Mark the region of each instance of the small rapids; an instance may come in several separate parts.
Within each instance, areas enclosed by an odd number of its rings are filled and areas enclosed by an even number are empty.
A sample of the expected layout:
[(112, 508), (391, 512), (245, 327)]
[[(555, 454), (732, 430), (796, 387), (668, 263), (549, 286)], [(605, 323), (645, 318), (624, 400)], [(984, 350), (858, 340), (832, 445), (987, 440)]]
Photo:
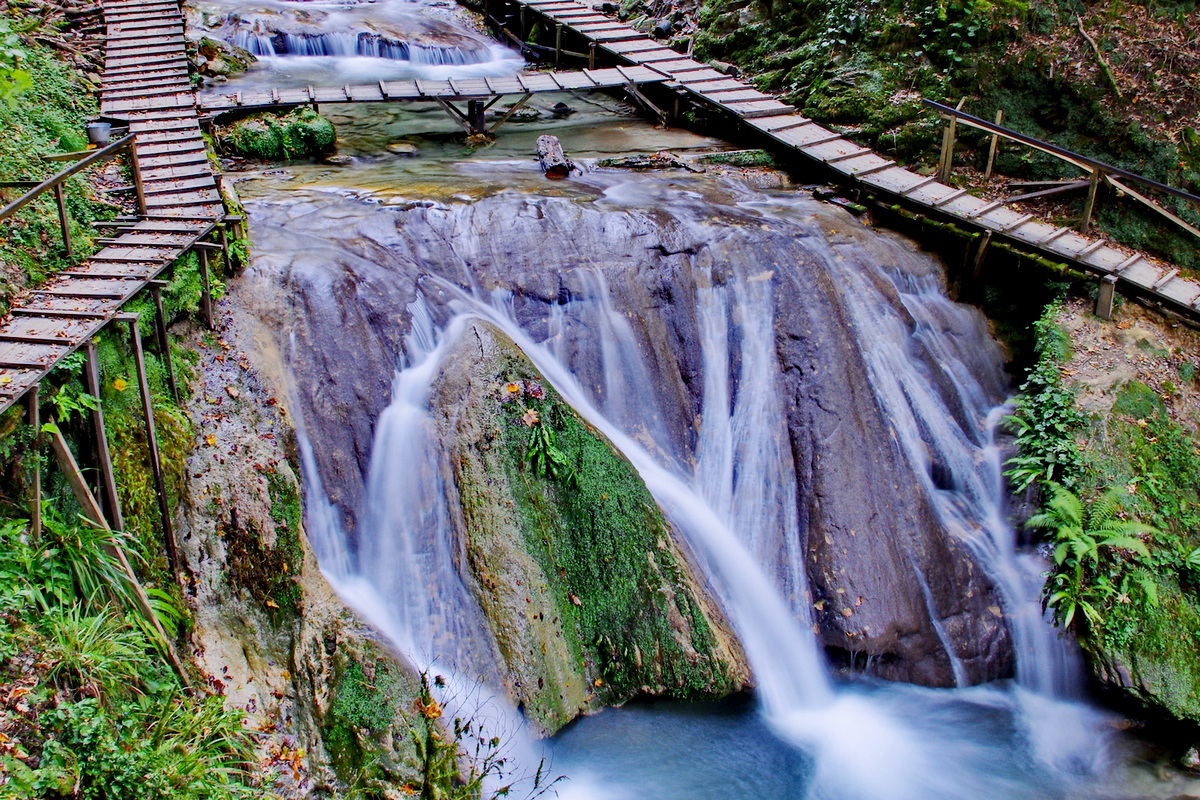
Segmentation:
[(202, 6), (205, 20), (216, 20), (212, 34), (257, 56), (260, 61), (251, 67), (249, 78), (239, 82), (242, 87), (268, 87), (295, 88), (310, 85), (323, 86), (384, 80), (435, 79), (500, 76), (518, 72), (525, 64), (518, 54), (499, 45), (437, 6), (410, 0), (382, 0), (368, 4), (328, 4), (316, 2), (274, 2), (251, 8), (224, 0), (216, 0)]
[[(462, 552), (450, 525), (454, 493), (443, 477), (444, 446), (433, 434), (428, 397), (443, 354), (466, 320), (483, 318), (512, 338), (563, 396), (628, 458), (704, 567), (746, 648), (757, 681), (757, 707), (653, 705), (610, 711), (571, 726), (549, 744), (564, 798), (803, 796), (815, 800), (1069, 797), (1093, 792), (1110, 759), (1104, 717), (1074, 698), (1078, 675), (1042, 612), (1006, 517), (994, 433), (1007, 392), (1001, 359), (978, 312), (945, 299), (938, 267), (929, 257), (803, 197), (731, 183), (594, 171), (552, 197), (508, 187), (439, 201), (373, 203), (322, 188), (248, 201), (258, 248), (251, 273), (293, 296), (285, 355), (296, 375), (295, 405), (305, 442), (304, 452), (310, 538), (330, 582), (419, 666), (431, 665), (475, 687), (500, 724), (513, 729), (494, 645), (464, 583)], [(932, 625), (911, 670), (963, 688), (933, 689), (869, 678), (889, 674), (881, 662), (856, 679), (832, 670), (815, 632), (817, 608), (838, 601), (830, 585), (812, 585), (805, 542), (822, 535), (824, 513), (840, 513), (823, 472), (854, 502), (893, 511), (896, 537), (932, 527), (946, 533), (886, 552), (887, 566), (909, 576), (908, 603)], [(997, 595), (974, 608), (957, 596), (952, 571), (970, 552), (995, 583)], [(1013, 645), (1018, 681), (981, 684), (1003, 666), (970, 643), (985, 638), (988, 653)], [(531, 167), (493, 163), (498, 185), (526, 186)], [(855, 443), (874, 466), (822, 464)], [(802, 403), (817, 429), (797, 432)], [(1010, 624), (988, 627), (987, 602)], [(333, 422), (352, 410), (374, 424)], [(855, 399), (835, 414), (837, 396)], [(821, 357), (850, 352), (846, 364)], [(353, 479), (355, 452), (365, 480)], [(535, 764), (532, 745), (519, 760)]]

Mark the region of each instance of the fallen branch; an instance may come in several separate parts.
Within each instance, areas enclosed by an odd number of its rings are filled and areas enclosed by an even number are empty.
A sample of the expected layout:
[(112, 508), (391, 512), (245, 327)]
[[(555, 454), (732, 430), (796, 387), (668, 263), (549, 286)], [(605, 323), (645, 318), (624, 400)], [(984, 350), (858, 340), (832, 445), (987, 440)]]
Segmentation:
[(1083, 36), (1090, 45), (1099, 63), (1103, 74), (1110, 85), (1118, 100), (1125, 100), (1111, 67), (1103, 55), (1096, 40), (1085, 30), (1080, 16), (1077, 15), (1076, 21), (1078, 29)]

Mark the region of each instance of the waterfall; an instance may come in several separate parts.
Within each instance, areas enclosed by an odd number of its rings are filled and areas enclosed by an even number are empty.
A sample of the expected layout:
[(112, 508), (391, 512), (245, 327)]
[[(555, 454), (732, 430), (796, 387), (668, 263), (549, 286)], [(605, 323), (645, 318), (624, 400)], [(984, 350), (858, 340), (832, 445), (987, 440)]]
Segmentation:
[(392, 39), (368, 32), (338, 31), (315, 33), (282, 33), (266, 34), (242, 28), (233, 33), (232, 43), (249, 51), (257, 56), (273, 56), (292, 55), (310, 57), (328, 56), (337, 57), (365, 56), (400, 61), (426, 66), (461, 66), (484, 63), (494, 57), (488, 48), (470, 48), (416, 44)]
[[(333, 524), (313, 537), (321, 563), (340, 592), (418, 659), (446, 658), (470, 680), (496, 675), (494, 650), (459, 575), (462, 560), (444, 519), (455, 490), (441, 482), (441, 446), (429, 436), (428, 396), (442, 356), (466, 318), (483, 317), (510, 337), (571, 405), (626, 456), (704, 567), (747, 652), (757, 681), (762, 715), (774, 733), (813, 761), (807, 793), (814, 800), (1030, 798), (1059, 790), (1073, 778), (1094, 774), (1104, 757), (1095, 714), (1064, 700), (1072, 680), (1060, 643), (1044, 621), (1005, 515), (995, 428), (1005, 402), (1000, 358), (978, 313), (944, 298), (933, 269), (880, 266), (867, 256), (845, 260), (812, 235), (797, 201), (738, 205), (735, 235), (749, 237), (772, 224), (782, 226), (761, 259), (721, 265), (721, 280), (698, 281), (693, 302), (699, 358), (687, 367), (700, 404), (681, 413), (694, 436), (681, 442), (659, 390), (638, 316), (655, 312), (621, 305), (612, 277), (575, 251), (561, 253), (571, 275), (554, 279), (557, 262), (511, 277), (488, 266), (513, 253), (536, 251), (522, 237), (552, 219), (578, 237), (579, 251), (605, 255), (606, 240), (583, 217), (596, 211), (571, 199), (547, 199), (536, 215), (502, 217), (505, 197), (410, 211), (356, 228), (379, 258), (395, 258), (362, 282), (386, 309), (392, 301), (379, 287), (412, 273), (412, 327), (389, 403), (377, 426), (356, 545)], [(868, 385), (915, 483), (944, 526), (972, 547), (1002, 589), (1005, 617), (1017, 643), (1021, 689), (978, 687), (949, 692), (867, 682), (835, 685), (813, 631), (798, 484), (783, 394), (772, 266), (787, 260), (790, 268), (826, 272), (854, 345), (866, 368)], [(925, 604), (959, 683), (967, 678), (918, 558), (909, 553)], [(315, 459), (305, 457), (310, 525), (338, 519), (322, 503)], [(672, 223), (698, 239), (713, 233), (687, 219), (686, 202), (703, 205), (699, 194), (672, 202)], [(661, 230), (612, 215), (605, 231), (620, 240)], [(639, 193), (626, 186), (603, 188), (604, 203), (636, 203)], [(896, 245), (880, 249), (895, 259), (924, 259)], [(336, 236), (353, 227), (339, 218), (321, 235)]]

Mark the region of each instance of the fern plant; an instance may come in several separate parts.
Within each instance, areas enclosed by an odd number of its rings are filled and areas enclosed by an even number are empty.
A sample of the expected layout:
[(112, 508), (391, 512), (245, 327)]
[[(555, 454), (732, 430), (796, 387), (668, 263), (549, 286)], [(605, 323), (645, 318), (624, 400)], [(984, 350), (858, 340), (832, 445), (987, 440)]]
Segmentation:
[(1117, 596), (1122, 589), (1112, 580), (1105, 567), (1122, 559), (1121, 550), (1130, 551), (1145, 558), (1149, 558), (1149, 552), (1141, 536), (1157, 534), (1157, 530), (1151, 526), (1121, 517), (1124, 487), (1112, 487), (1089, 505), (1072, 491), (1057, 483), (1048, 483), (1050, 498), (1043, 511), (1027, 520), (1028, 527), (1051, 531), (1055, 571), (1047, 585), (1047, 603), (1055, 609), (1057, 620), (1065, 627), (1078, 626), (1081, 617), (1092, 626), (1100, 623), (1104, 604)]

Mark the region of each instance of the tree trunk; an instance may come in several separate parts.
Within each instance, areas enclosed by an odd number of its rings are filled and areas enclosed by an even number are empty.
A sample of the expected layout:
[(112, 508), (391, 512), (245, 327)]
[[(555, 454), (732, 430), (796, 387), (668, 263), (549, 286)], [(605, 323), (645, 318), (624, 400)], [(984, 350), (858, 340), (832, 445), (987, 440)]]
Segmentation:
[(537, 141), (537, 150), (540, 166), (546, 177), (557, 180), (568, 177), (574, 165), (565, 155), (558, 138), (552, 135), (541, 135)]

